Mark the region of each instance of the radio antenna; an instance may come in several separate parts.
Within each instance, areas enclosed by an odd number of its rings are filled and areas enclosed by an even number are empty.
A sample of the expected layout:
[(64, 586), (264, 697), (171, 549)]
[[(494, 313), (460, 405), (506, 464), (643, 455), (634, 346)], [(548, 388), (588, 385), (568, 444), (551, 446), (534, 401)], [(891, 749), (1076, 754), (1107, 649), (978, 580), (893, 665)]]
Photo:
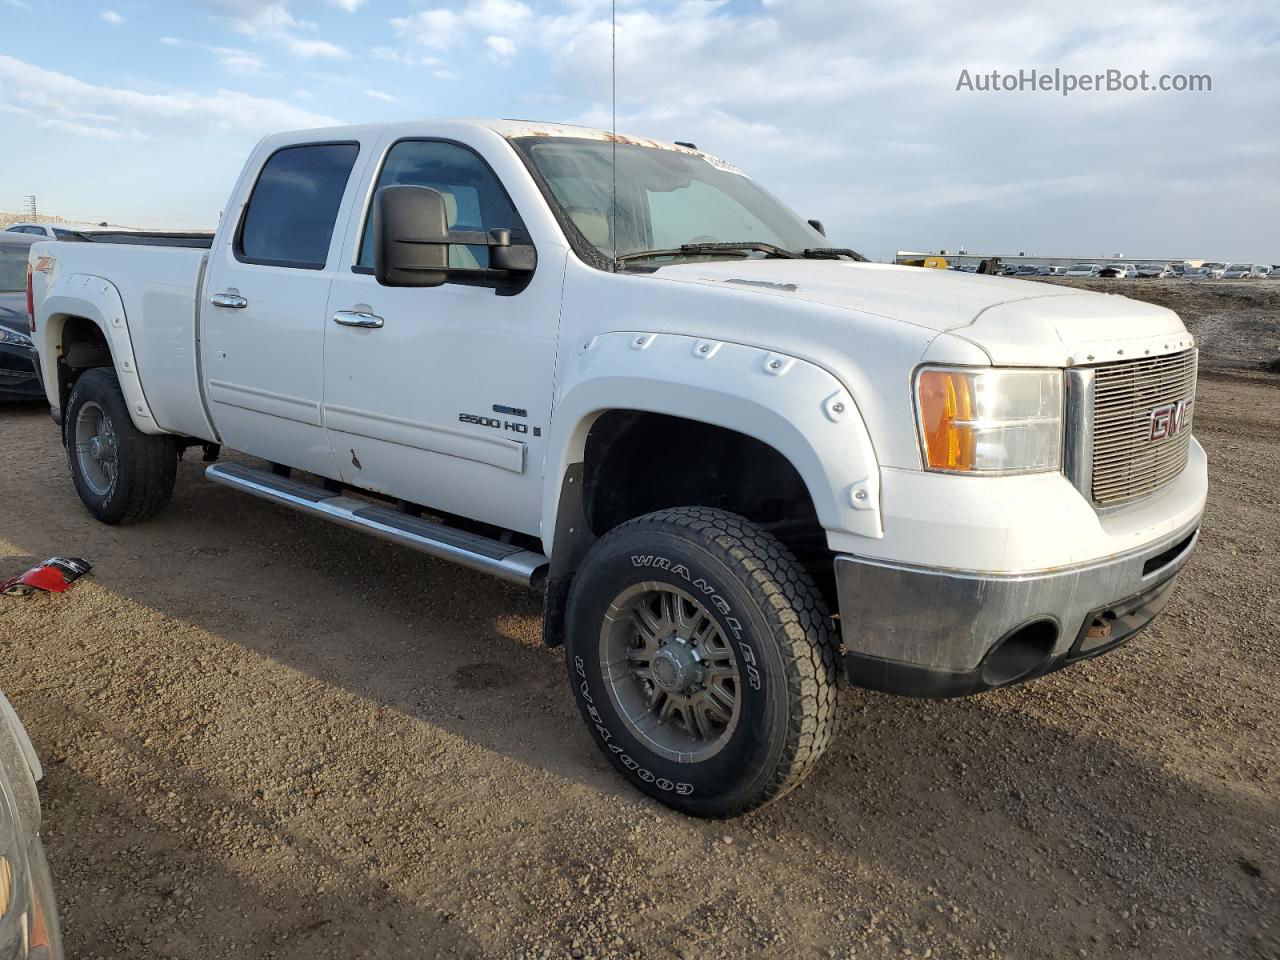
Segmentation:
[(616, 64), (616, 0), (612, 0), (611, 5), (611, 105), (612, 117), (611, 144), (611, 167), (612, 191), (609, 221), (612, 244), (613, 268), (614, 272), (618, 270), (617, 255), (618, 251), (617, 236), (617, 172), (616, 168), (617, 140)]

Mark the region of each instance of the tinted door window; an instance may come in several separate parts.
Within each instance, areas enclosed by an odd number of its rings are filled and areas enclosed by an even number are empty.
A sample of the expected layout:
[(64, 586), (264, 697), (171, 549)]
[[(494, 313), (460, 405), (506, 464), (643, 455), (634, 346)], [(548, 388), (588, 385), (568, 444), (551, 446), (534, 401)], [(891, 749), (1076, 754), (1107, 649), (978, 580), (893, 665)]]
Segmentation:
[(237, 247), (237, 258), (250, 262), (319, 270), (325, 265), (339, 207), (359, 149), (356, 143), (306, 145), (281, 149), (272, 155), (265, 165), (255, 186), (242, 221)]
[[(513, 242), (525, 239), (522, 225), (503, 187), (482, 159), (469, 149), (451, 143), (436, 141), (403, 141), (391, 147), (375, 188), (393, 185), (413, 185), (433, 188), (444, 196), (449, 230), (482, 232), (495, 228), (510, 228), (513, 233)], [(488, 247), (483, 245), (452, 245), (450, 249), (450, 266), (459, 269), (484, 269), (488, 267)], [(367, 268), (373, 265), (374, 243), (373, 216), (366, 217), (358, 262), (359, 266)]]

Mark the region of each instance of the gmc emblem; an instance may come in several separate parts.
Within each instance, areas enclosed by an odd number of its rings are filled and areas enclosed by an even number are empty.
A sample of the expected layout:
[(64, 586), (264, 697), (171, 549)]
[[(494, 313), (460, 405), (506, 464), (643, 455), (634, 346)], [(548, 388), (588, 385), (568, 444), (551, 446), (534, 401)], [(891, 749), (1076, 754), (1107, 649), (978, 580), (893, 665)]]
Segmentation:
[(1180, 432), (1188, 423), (1192, 400), (1184, 399), (1157, 407), (1152, 410), (1150, 416), (1150, 431), (1149, 440), (1153, 442), (1171, 437)]

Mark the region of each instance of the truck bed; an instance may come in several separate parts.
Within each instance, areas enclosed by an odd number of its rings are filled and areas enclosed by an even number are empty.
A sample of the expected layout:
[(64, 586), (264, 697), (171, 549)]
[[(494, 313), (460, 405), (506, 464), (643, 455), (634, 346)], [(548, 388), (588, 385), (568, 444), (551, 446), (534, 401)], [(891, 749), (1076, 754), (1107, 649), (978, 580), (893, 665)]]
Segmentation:
[[(119, 297), (125, 326), (134, 356), (137, 374), (146, 385), (146, 397), (157, 425), (168, 431), (210, 440), (215, 434), (203, 407), (198, 377), (197, 295), (212, 238), (193, 234), (105, 234), (84, 240), (43, 241), (33, 245), (33, 257), (53, 257), (57, 277), (85, 277), (96, 283), (108, 282)], [(82, 311), (76, 302), (60, 304), (58, 310), (72, 316)], [(37, 287), (51, 280), (50, 274), (35, 273)], [(46, 376), (56, 376), (52, 367), (44, 371)]]

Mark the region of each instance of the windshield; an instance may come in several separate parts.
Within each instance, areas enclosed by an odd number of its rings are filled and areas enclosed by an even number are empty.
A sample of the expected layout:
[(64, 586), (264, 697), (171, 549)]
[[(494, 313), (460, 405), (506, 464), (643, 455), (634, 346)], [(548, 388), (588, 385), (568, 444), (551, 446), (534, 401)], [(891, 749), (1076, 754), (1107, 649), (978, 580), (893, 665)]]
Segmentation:
[(1231, 271), (1247, 271), (1251, 269), (1251, 264), (1233, 263), (1226, 268)]
[(1099, 269), (1097, 265), (1093, 264), (1077, 264), (1070, 268), (1073, 271), (1089, 271)]
[(30, 245), (25, 244), (0, 244), (0, 292), (9, 292), (26, 291), (26, 270)]
[(1214, 262), (1203, 264), (1202, 269), (1224, 269), (1226, 264)]
[(598, 254), (606, 259), (649, 250), (674, 250), (687, 243), (764, 243), (796, 252), (830, 245), (824, 236), (757, 184), (721, 161), (713, 161), (704, 155), (621, 143), (616, 144), (617, 217), (609, 217), (614, 187), (613, 142), (580, 139), (530, 137), (517, 141), (550, 189), (554, 203)]

